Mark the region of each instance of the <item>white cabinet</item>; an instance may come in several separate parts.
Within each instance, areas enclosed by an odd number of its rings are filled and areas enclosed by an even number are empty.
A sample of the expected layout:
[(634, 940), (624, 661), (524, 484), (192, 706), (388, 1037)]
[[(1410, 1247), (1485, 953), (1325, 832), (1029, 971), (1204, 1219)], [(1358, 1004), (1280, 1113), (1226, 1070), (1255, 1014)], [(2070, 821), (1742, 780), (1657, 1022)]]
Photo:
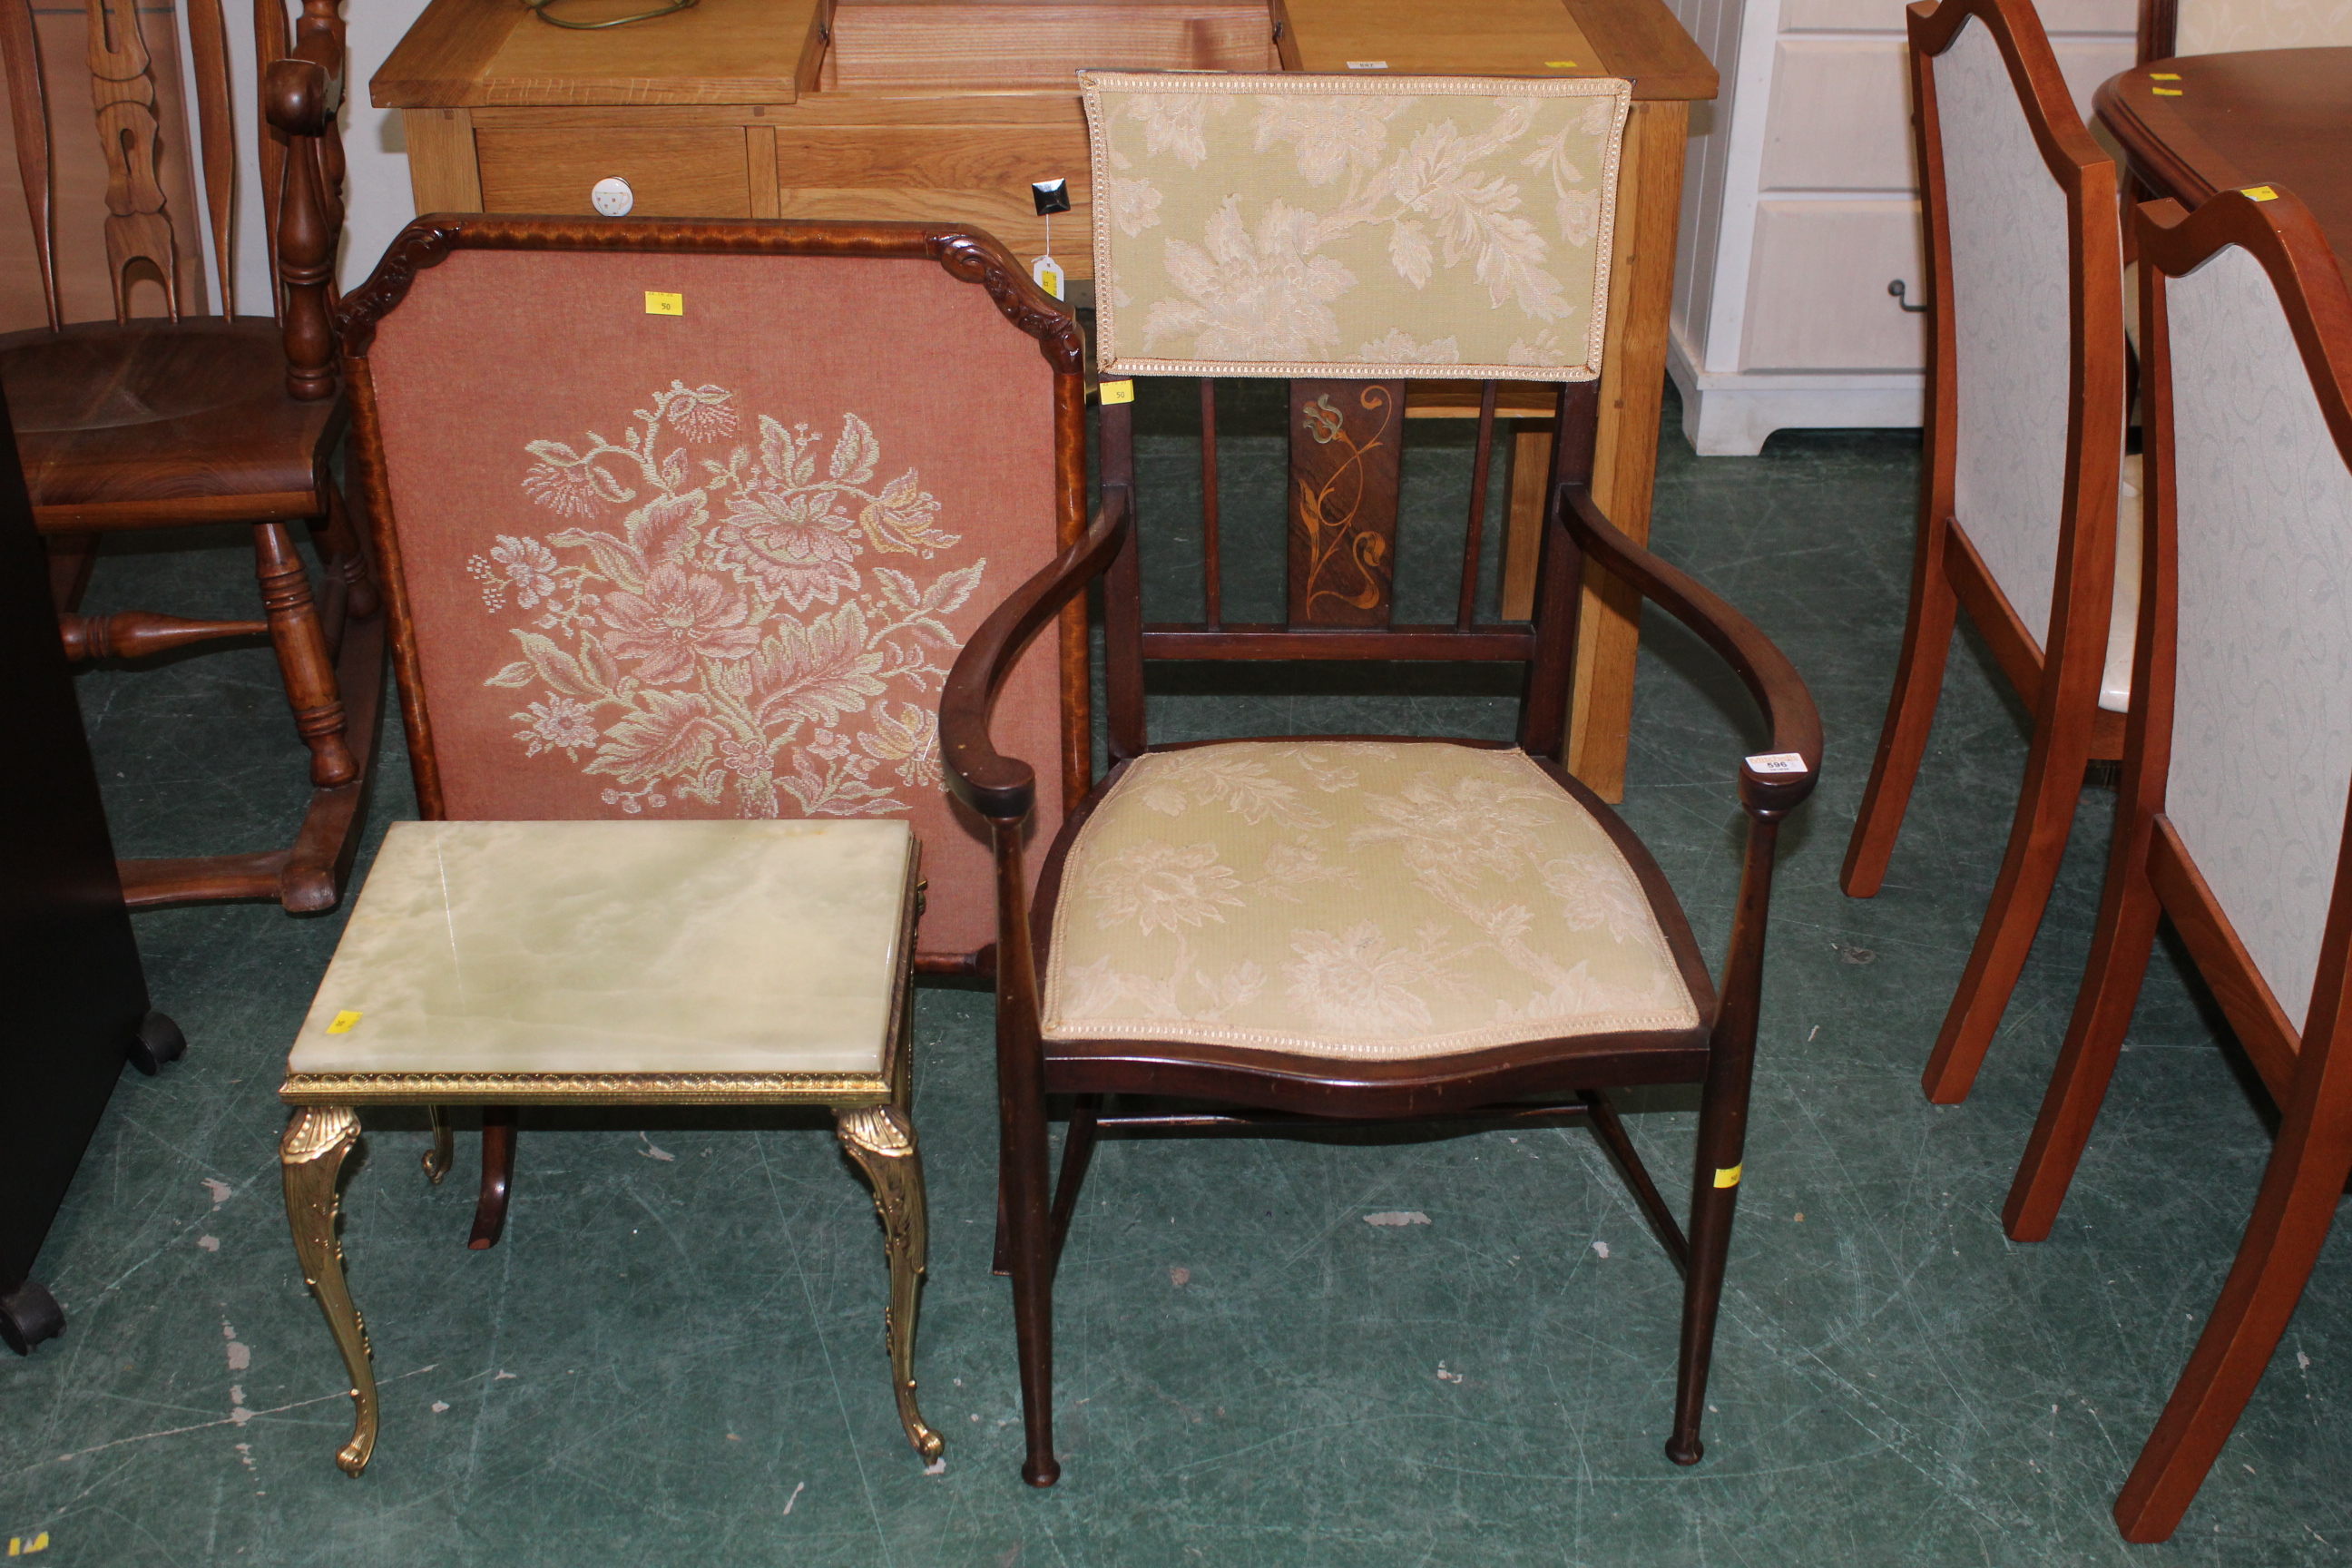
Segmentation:
[[(1753, 455), (1780, 427), (1916, 426), (1921, 423), (1927, 320), (1888, 292), (1896, 280), (1915, 305), (1927, 294), (1909, 100), (1903, 0), (1668, 0), (1722, 74), (1722, 95), (1711, 104), (1694, 105), (1668, 367), (1682, 395), (1685, 431), (1701, 455)], [(2137, 0), (2042, 0), (2041, 8), (2061, 69), (2085, 115), (2094, 89), (2133, 62)]]

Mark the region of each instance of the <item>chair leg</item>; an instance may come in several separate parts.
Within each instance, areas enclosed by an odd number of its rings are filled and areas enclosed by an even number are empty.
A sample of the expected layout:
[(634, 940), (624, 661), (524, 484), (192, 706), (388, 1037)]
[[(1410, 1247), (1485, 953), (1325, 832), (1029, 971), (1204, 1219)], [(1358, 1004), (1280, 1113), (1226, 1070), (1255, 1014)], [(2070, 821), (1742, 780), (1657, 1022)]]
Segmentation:
[(2037, 1242), (2047, 1238), (2099, 1112), (2144, 980), (2162, 910), (2147, 872), (2148, 822), (2123, 825), (2126, 841), (2117, 846), (2092, 952), (2074, 1014), (2032, 1132), (2003, 1208), (2004, 1229), (2012, 1241)]
[(1002, 1095), (1004, 1142), (1003, 1199), (1012, 1280), (1026, 1447), (1022, 1476), (1031, 1486), (1054, 1486), (1061, 1474), (1053, 1444), (1052, 1297), (1054, 1273), (1047, 1179), (1045, 1110), (1042, 1094), (1007, 1092)]
[(305, 1106), (297, 1110), (281, 1141), (281, 1170), (289, 1226), (305, 1281), (318, 1300), (346, 1366), (355, 1407), (355, 1431), (337, 1455), (338, 1467), (356, 1478), (367, 1465), (378, 1433), (378, 1393), (373, 1373), (372, 1351), (362, 1318), (348, 1290), (336, 1229), (338, 1181), (346, 1158), (358, 1141), (361, 1127), (354, 1110), (343, 1106)]
[(1617, 1169), (1660, 1241), (1678, 1268), (1687, 1269), (1690, 1262), (1689, 1243), (1666, 1205), (1624, 1129), (1612, 1103), (1601, 1090), (1587, 1090), (1580, 1093), (1592, 1130)]
[(2115, 1505), (2114, 1514), (2126, 1541), (2158, 1542), (2172, 1535), (2231, 1433), (2273, 1353), (2332, 1226), (2352, 1160), (2352, 1060), (2336, 1064), (2329, 1042), (2306, 1040), (2284, 1111), (2279, 1136), (2235, 1262), (2188, 1364)]
[(1879, 891), (1919, 769), (1939, 697), (1958, 609), (1957, 596), (1942, 565), (1941, 528), (1929, 530), (1923, 543), (1894, 687), (1863, 803), (1851, 836), (1841, 876), (1841, 888), (1849, 897), (1868, 898)]
[(1096, 1145), (1102, 1096), (1089, 1095), (1077, 1097), (1066, 1126), (1062, 1163), (1055, 1186), (1050, 1221), (1051, 1265), (1056, 1271), (1079, 1193)]
[(1737, 1108), (1725, 1102), (1734, 1098), (1711, 1082), (1701, 1113), (1685, 1274), (1675, 1421), (1664, 1452), (1675, 1464), (1690, 1467), (1704, 1458), (1701, 1436), (1706, 1392), (1741, 1170), (1746, 1095), (1744, 1083), (1738, 1087)]
[(334, 787), (352, 782), (360, 772), (345, 734), (345, 715), (333, 664), (305, 568), (283, 523), (254, 524), (256, 564), (264, 608), (297, 730), (312, 753), (310, 779), (316, 787)]
[(483, 1110), (481, 1184), (468, 1245), (469, 1249), (481, 1250), (494, 1247), (501, 1237), (509, 1205), (514, 1167), (518, 1114), (514, 1107), (485, 1107)]
[(886, 1332), (898, 1410), (907, 1436), (926, 1463), (937, 1460), (943, 1449), (943, 1438), (924, 1422), (917, 1403), (913, 1360), (920, 1283), (927, 1263), (927, 1206), (922, 1165), (912, 1121), (898, 1107), (888, 1105), (836, 1111), (837, 1134), (845, 1151), (867, 1175), (884, 1228), (890, 1279)]
[(1966, 1099), (2023, 968), (2058, 873), (2079, 803), (2089, 753), (2090, 716), (2044, 712), (2037, 723), (2024, 782), (2000, 873), (1969, 960), (1922, 1078), (1923, 1088), (1930, 1101), (1951, 1105)]
[(328, 486), (329, 510), (313, 527), (326, 570), (345, 584), (344, 610), (352, 618), (367, 619), (379, 608), (380, 596), (370, 572), (367, 557), (354, 530), (341, 486)]

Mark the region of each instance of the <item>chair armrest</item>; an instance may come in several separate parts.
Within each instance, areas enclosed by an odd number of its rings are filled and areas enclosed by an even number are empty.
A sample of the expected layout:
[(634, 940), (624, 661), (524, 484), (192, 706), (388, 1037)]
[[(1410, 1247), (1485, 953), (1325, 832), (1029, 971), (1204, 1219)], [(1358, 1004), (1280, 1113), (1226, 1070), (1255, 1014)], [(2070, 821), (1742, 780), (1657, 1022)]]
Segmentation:
[(1759, 758), (1743, 759), (1739, 778), (1740, 802), (1748, 812), (1781, 815), (1804, 801), (1816, 784), (1823, 736), (1818, 710), (1803, 681), (1780, 650), (1744, 616), (1712, 591), (1631, 540), (1599, 510), (1582, 486), (1563, 486), (1559, 514), (1577, 542), (1612, 574), (1628, 582), (1696, 633), (1732, 668), (1761, 710), (1772, 738), (1769, 757), (1794, 755), (1801, 760), (1801, 773), (1759, 773), (1753, 765)]
[(1106, 487), (1104, 504), (1087, 534), (1015, 591), (987, 617), (959, 655), (947, 679), (939, 712), (943, 762), (953, 795), (983, 816), (999, 821), (1024, 819), (1034, 805), (1034, 771), (1028, 763), (997, 753), (989, 736), (990, 713), (1002, 685), (1032, 637), (1108, 567), (1128, 533), (1129, 495), (1124, 487)]

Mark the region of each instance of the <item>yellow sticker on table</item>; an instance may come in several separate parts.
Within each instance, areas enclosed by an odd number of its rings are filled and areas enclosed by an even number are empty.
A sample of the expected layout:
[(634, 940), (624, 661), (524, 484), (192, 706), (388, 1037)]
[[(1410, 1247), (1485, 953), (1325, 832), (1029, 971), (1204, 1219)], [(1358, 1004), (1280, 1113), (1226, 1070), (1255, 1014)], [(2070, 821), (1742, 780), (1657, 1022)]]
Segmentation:
[(1571, 60), (1556, 60), (1545, 62), (1546, 68), (1555, 69), (1569, 69), (1577, 68), (1579, 61)]
[(2257, 185), (2243, 188), (2242, 194), (2254, 202), (2266, 202), (2277, 199), (2277, 193), (2273, 187), (2266, 185)]
[(2182, 79), (2179, 73), (2158, 72), (2150, 72), (2150, 79), (2158, 81), (2178, 81)]
[(362, 1014), (357, 1010), (343, 1010), (337, 1013), (327, 1027), (326, 1034), (336, 1035), (347, 1033), (361, 1020)]
[(1099, 384), (1099, 402), (1105, 405), (1131, 403), (1135, 397), (1132, 379), (1106, 380)]
[(683, 293), (648, 290), (645, 294), (646, 313), (673, 316), (683, 316)]
[(2184, 96), (2182, 89), (2160, 88), (2152, 88), (2151, 92), (2157, 96)]
[(1744, 1163), (1728, 1167), (1717, 1167), (1714, 1173), (1713, 1184), (1717, 1189), (1735, 1187), (1740, 1183), (1744, 1167)]

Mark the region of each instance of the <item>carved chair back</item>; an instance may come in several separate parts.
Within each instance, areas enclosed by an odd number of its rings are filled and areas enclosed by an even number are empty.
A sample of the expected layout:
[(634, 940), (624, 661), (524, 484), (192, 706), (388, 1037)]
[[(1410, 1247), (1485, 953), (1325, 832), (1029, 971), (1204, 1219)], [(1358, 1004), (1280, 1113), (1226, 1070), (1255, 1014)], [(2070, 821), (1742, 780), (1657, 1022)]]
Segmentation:
[[(2114, 165), (2084, 130), (2030, 0), (1947, 0), (1911, 7), (1911, 58), (1934, 289), (1924, 502), (1932, 517), (1957, 521), (2005, 604), (1978, 616), (2000, 654), (2017, 689), (2032, 700), (2041, 682), (2034, 664), (2074, 632), (2089, 656), (2104, 655), (2124, 425), (2122, 259)], [(2097, 584), (2095, 615), (2070, 616), (2069, 591), (2080, 579)]]
[[(898, 816), (915, 826), (930, 888), (919, 961), (930, 970), (984, 971), (995, 918), (985, 833), (942, 792), (936, 717), (940, 687), (962, 642), (1002, 596), (1084, 530), (1083, 353), (1076, 328), (986, 236), (908, 224), (614, 223), (441, 216), (413, 223), (339, 313), (362, 481), (373, 514), (420, 805), (432, 819)], [(1006, 692), (1002, 722), (1065, 767), (1044, 789), (1039, 830), (1050, 835), (1087, 781), (1083, 609), (1027, 656)]]
[(2352, 0), (2139, 0), (2138, 59), (2141, 64), (2158, 58), (2239, 51), (2352, 45)]
[[(1521, 80), (1082, 72), (1094, 173), (1097, 347), (1104, 381), (1103, 481), (1135, 505), (1130, 410), (1116, 395), (1132, 376), (1201, 376), (1203, 431), (1203, 621), (1144, 626), (1133, 551), (1111, 568), (1106, 602), (1111, 755), (1121, 759), (1142, 751), (1141, 658), (1515, 660), (1531, 666), (1523, 742), (1555, 759), (1562, 747), (1575, 605), (1565, 558), (1553, 560), (1536, 626), (1475, 623), (1498, 384), (1507, 380), (1558, 383), (1563, 413), (1553, 477), (1582, 480), (1591, 469), (1619, 163), (1631, 84), (1606, 79)], [(1484, 384), (1455, 612), (1449, 623), (1399, 624), (1394, 609), (1406, 379), (1476, 380)], [(1286, 377), (1290, 426), (1284, 620), (1246, 626), (1225, 619), (1213, 377)]]
[(2352, 300), (2317, 225), (2290, 194), (2259, 200), (2225, 192), (2185, 221), (2168, 203), (2143, 209), (2139, 223), (2149, 364), (2153, 570), (2140, 607), (2144, 640), (2154, 617), (2152, 693), (2140, 791), (2167, 821), (2267, 996), (2240, 1030), (2258, 1061), (2261, 1037), (2294, 1039), (2320, 1008), (2315, 976), (2342, 973), (2346, 958), (2345, 816), (2352, 790), (2352, 567), (2342, 544), (2352, 520)]
[[(142, 279), (160, 285), (170, 321), (188, 313), (182, 289), (202, 277), (191, 253), (197, 235), (194, 213), (172, 211), (172, 194), (188, 188), (187, 174), (163, 120), (177, 84), (159, 96), (157, 62), (133, 0), (86, 0), (86, 62), (96, 123), (89, 129), (107, 171), (102, 239), (110, 306), (116, 321), (130, 321), (133, 286)], [(324, 232), (295, 241), (298, 250), (331, 246), (342, 225), (343, 157), (336, 117), (347, 53), (337, 0), (303, 0), (299, 20), (289, 26), (284, 0), (257, 0), (254, 16), (256, 51), (265, 83), (247, 128), (258, 146), (265, 218), (273, 279), (281, 262), (279, 224), (289, 139), (268, 116), (274, 66), (289, 58), (321, 71), (325, 113), (300, 141), (317, 191), (316, 220)], [(68, 108), (78, 94), (52, 106), (32, 0), (0, 0), (0, 66), (5, 66), (16, 159), (48, 326), (61, 328), (68, 308), (58, 265), (58, 153), (81, 134)], [(224, 316), (235, 316), (236, 141), (226, 26), (219, 0), (187, 0), (195, 99), (194, 136)], [(283, 314), (273, 297), (269, 313)]]

